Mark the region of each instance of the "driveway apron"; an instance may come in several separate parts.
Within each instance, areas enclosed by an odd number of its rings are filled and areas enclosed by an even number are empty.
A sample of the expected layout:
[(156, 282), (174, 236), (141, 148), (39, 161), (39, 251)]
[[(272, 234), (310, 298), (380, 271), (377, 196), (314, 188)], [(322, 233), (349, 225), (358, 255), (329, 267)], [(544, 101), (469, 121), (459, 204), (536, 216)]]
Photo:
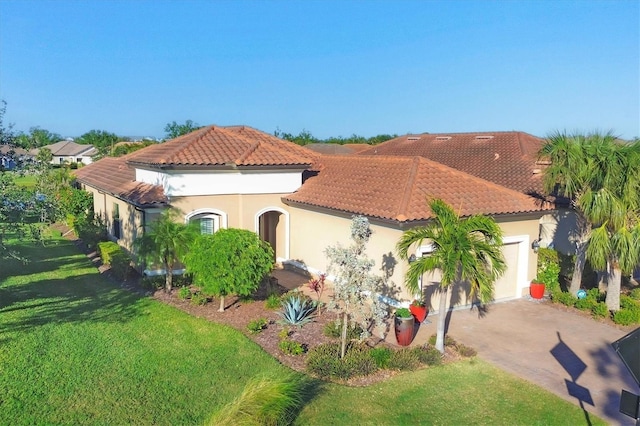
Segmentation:
[[(538, 385), (615, 425), (633, 425), (636, 421), (618, 412), (621, 389), (640, 395), (640, 389), (610, 344), (635, 329), (633, 327), (625, 330), (599, 322), (584, 316), (552, 307), (533, 299), (526, 298), (517, 300), (489, 305), (485, 313), (476, 308), (455, 310), (448, 317), (448, 333), (458, 341), (476, 349), (478, 356), (500, 368)], [(413, 344), (425, 343), (436, 330), (437, 315), (429, 315), (430, 324), (421, 324)]]

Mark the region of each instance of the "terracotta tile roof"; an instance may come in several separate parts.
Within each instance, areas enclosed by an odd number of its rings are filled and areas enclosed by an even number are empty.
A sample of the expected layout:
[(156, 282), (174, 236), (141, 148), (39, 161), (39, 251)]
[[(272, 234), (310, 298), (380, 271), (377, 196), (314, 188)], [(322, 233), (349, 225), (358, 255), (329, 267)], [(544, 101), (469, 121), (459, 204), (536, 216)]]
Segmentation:
[(79, 182), (115, 196), (139, 207), (145, 208), (168, 204), (168, 200), (163, 191), (161, 186), (147, 184), (135, 181), (135, 169), (126, 164), (127, 156), (117, 158), (106, 157), (92, 164), (83, 167), (74, 171), (76, 178)]
[(79, 144), (72, 141), (68, 141), (64, 140), (44, 147), (46, 147), (51, 151), (54, 156), (76, 156), (81, 155), (88, 156), (95, 155), (98, 151), (91, 145), (83, 144)]
[(283, 197), (284, 203), (312, 206), (401, 222), (427, 220), (432, 216), (427, 205), (427, 198), (434, 197), (441, 198), (451, 205), (463, 216), (475, 214), (500, 215), (550, 210), (551, 206), (542, 206), (534, 198), (421, 157), (367, 156), (336, 156), (322, 156), (322, 168), (318, 175), (308, 179), (296, 193)]
[(163, 168), (170, 167), (249, 166), (310, 166), (314, 162), (318, 155), (303, 147), (249, 127), (245, 126), (231, 126), (227, 127), (209, 126), (160, 144), (150, 146), (131, 154), (128, 158), (129, 164), (137, 164)]
[(542, 182), (541, 165), (536, 165), (537, 153), (544, 143), (544, 140), (523, 132), (487, 132), (483, 133), (454, 133), (405, 135), (374, 146), (362, 152), (361, 155), (381, 155), (420, 156), (520, 192), (527, 193), (542, 191)]

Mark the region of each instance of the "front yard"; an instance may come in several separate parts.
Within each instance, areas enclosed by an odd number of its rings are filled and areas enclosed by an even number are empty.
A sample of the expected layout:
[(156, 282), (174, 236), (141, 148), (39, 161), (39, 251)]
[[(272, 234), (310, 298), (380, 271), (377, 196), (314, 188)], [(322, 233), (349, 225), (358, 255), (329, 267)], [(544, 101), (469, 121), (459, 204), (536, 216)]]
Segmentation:
[[(21, 243), (20, 248), (31, 262), (25, 265), (16, 260), (2, 260), (0, 268), (0, 424), (202, 424), (219, 408), (239, 395), (248, 381), (257, 376), (273, 377), (291, 374), (291, 370), (281, 364), (242, 333), (230, 327), (192, 316), (164, 303), (121, 288), (105, 278), (71, 242), (57, 238), (43, 247)], [(542, 389), (500, 371), (476, 358), (447, 365), (398, 374), (392, 378), (366, 387), (351, 387), (315, 381), (296, 420), (297, 424), (581, 424), (585, 416), (580, 409)], [(591, 416), (592, 424), (604, 424)]]

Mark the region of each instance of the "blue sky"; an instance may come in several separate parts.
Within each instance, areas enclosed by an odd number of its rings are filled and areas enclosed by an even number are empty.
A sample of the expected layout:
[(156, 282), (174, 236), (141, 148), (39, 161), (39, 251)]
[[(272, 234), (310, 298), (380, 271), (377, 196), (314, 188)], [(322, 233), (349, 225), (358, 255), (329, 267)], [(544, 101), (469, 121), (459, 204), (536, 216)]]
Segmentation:
[(270, 133), (277, 129), (295, 134), (304, 129), (319, 137), (360, 135), (369, 137), (380, 133), (457, 132), (522, 130), (542, 137), (556, 130), (578, 131), (611, 130), (625, 139), (640, 136), (640, 1), (354, 1), (143, 1), (54, 1), (0, 0), (0, 98), (8, 102), (5, 121), (14, 123), (18, 131), (38, 126), (65, 136), (77, 136), (92, 129), (105, 130), (124, 136), (164, 136), (164, 126), (170, 121), (225, 125), (245, 124)]

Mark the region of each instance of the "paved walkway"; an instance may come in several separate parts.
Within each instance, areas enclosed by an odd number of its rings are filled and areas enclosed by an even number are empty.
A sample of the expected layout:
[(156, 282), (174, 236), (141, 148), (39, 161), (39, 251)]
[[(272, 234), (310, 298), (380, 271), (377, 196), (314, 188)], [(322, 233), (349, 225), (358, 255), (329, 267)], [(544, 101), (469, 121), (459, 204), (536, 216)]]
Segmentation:
[[(635, 420), (618, 412), (621, 389), (640, 394), (640, 389), (610, 344), (634, 329), (622, 330), (570, 312), (565, 312), (529, 298), (490, 305), (485, 315), (479, 318), (477, 309), (456, 310), (450, 314), (448, 333), (458, 341), (476, 349), (479, 357), (505, 370), (540, 386), (602, 418), (613, 425), (633, 425)], [(428, 315), (429, 324), (421, 324), (413, 344), (425, 343), (436, 331), (437, 316)]]
[[(555, 308), (529, 298), (490, 305), (483, 316), (479, 316), (477, 309), (464, 309), (453, 311), (449, 317), (448, 333), (458, 341), (474, 348), (481, 358), (506, 371), (538, 385), (600, 417), (613, 425), (635, 425), (634, 420), (618, 412), (621, 389), (640, 395), (640, 389), (610, 344), (634, 329), (624, 330), (595, 321), (587, 317)], [(286, 288), (296, 288), (307, 282), (308, 278), (291, 271), (279, 270), (273, 273)], [(430, 323), (421, 325), (412, 345), (424, 344), (436, 331), (437, 315), (429, 314), (427, 319)], [(387, 337), (387, 341), (395, 343), (395, 337), (392, 329)], [(302, 290), (309, 292), (303, 285)]]

